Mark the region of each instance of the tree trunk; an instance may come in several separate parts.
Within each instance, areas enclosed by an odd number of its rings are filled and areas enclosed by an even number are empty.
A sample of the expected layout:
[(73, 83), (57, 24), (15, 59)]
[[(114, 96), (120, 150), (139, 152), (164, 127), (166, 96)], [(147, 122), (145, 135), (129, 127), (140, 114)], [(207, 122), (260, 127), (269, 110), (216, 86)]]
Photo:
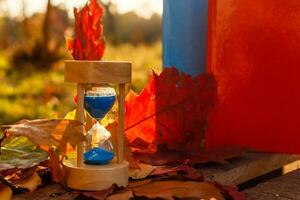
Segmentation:
[(49, 51), (49, 49), (48, 44), (50, 39), (49, 34), (50, 36), (50, 25), (51, 27), (50, 15), (52, 6), (51, 4), (51, 0), (48, 0), (46, 13), (45, 14), (45, 18), (43, 23), (42, 36), (43, 37), (42, 40), (42, 46), (45, 54), (43, 55), (47, 55)]

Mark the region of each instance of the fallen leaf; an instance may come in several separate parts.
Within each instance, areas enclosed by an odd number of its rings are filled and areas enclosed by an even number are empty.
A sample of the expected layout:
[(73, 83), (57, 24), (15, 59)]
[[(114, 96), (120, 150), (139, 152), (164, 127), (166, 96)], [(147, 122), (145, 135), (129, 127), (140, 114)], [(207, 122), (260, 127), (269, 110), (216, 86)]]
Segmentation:
[(188, 180), (199, 181), (203, 181), (204, 179), (204, 177), (202, 173), (191, 167), (184, 165), (179, 165), (181, 166), (171, 167), (170, 166), (164, 167), (155, 167), (155, 168), (151, 173), (150, 175), (153, 176), (159, 176), (171, 174), (175, 172), (188, 179)]
[(224, 195), (231, 198), (231, 199), (236, 200), (247, 200), (245, 193), (241, 192), (239, 192), (237, 187), (228, 186), (224, 186), (218, 183), (214, 183), (216, 186), (217, 187), (222, 190)]
[(90, 0), (80, 11), (76, 8), (74, 8), (75, 22), (75, 38), (66, 38), (67, 46), (68, 49), (72, 55), (74, 59), (79, 60), (101, 60), (104, 52), (105, 46), (105, 42), (102, 36), (103, 30), (102, 21), (102, 17), (104, 13), (104, 10), (101, 4), (98, 3), (97, 0)]
[(59, 152), (52, 148), (50, 148), (48, 152), (49, 154), (50, 160), (49, 165), (50, 165), (52, 181), (56, 182), (60, 182), (60, 183), (64, 184), (65, 180), (65, 171), (62, 165)]
[(130, 168), (129, 171), (129, 177), (133, 179), (143, 179), (147, 177), (152, 173), (155, 168), (154, 166), (147, 164), (141, 163), (140, 165), (139, 163), (139, 168)]
[(7, 187), (1, 187), (0, 190), (0, 199), (3, 200), (11, 200), (12, 198), (13, 192), (11, 188), (6, 186)]
[(33, 167), (32, 167), (24, 169), (20, 169), (18, 168), (6, 170), (2, 172), (1, 173), (1, 174), (5, 179), (6, 180), (13, 184), (13, 185), (17, 185), (23, 181), (33, 176), (36, 171), (37, 167), (35, 166)]
[(106, 198), (114, 192), (117, 187), (116, 185), (113, 185), (109, 188), (101, 191), (89, 192), (79, 192), (79, 194), (84, 195), (84, 196), (89, 198), (93, 198), (97, 200), (106, 200)]
[(39, 186), (40, 186), (42, 182), (41, 179), (37, 173), (35, 172), (31, 177), (27, 178), (26, 179), (21, 181), (21, 182), (16, 185), (21, 188), (27, 189), (31, 192), (35, 191), (38, 187)]
[(7, 137), (1, 144), (0, 166), (0, 171), (16, 168), (26, 168), (34, 166), (48, 159), (48, 154), (44, 151), (39, 148), (35, 147), (37, 146), (31, 142), (28, 138), (24, 137)]
[(184, 157), (191, 157), (193, 152), (199, 152), (201, 145), (201, 141), (204, 137), (205, 130), (207, 123), (209, 111), (212, 109), (216, 101), (216, 83), (213, 76), (208, 74), (192, 77), (173, 68), (167, 68), (159, 75), (154, 73), (148, 84), (139, 95), (131, 91), (126, 98), (126, 113), (125, 118), (126, 130), (125, 135), (131, 148), (133, 154), (143, 153), (144, 154), (160, 154), (159, 146), (163, 146), (168, 150), (174, 153), (179, 153), (188, 154)]
[(169, 150), (162, 146), (160, 146), (158, 152), (150, 154), (146, 153), (139, 153), (137, 152), (133, 154), (133, 157), (141, 161), (142, 162), (150, 164), (155, 166), (166, 165), (177, 165), (183, 163), (192, 165), (197, 164), (203, 164), (212, 162), (217, 163), (223, 164), (227, 164), (229, 160), (235, 158), (242, 157), (245, 152), (245, 150), (241, 148), (225, 147), (206, 149), (200, 149), (196, 151), (191, 154), (191, 153), (178, 152)]
[(136, 187), (151, 183), (151, 182), (155, 180), (153, 179), (147, 178), (149, 179), (138, 180), (130, 181), (128, 186), (126, 187), (129, 189), (136, 188)]
[(134, 198), (132, 191), (128, 190), (124, 190), (126, 191), (119, 192), (112, 195), (107, 198), (107, 200), (128, 200), (132, 198)]
[(42, 184), (42, 181), (38, 173), (39, 170), (43, 171), (42, 170), (36, 166), (34, 167), (23, 169), (19, 169), (17, 168), (3, 171), (0, 176), (1, 178), (1, 182), (7, 186), (15, 190), (23, 192), (28, 190), (32, 192), (37, 189), (38, 186)]
[(27, 120), (21, 123), (16, 123), (18, 124), (5, 126), (7, 135), (16, 136), (24, 136), (29, 138), (33, 143), (42, 147), (47, 150), (52, 146), (56, 146), (62, 154), (66, 154), (66, 148), (68, 143), (74, 148), (79, 143), (85, 140), (85, 135), (81, 132), (83, 124), (79, 122), (74, 120), (58, 119), (51, 119), (53, 120), (45, 119), (40, 120), (35, 120), (29, 121)]
[(0, 172), (8, 169), (12, 169), (16, 167), (15, 166), (11, 164), (1, 163), (0, 164)]
[(153, 199), (158, 198), (172, 200), (176, 197), (177, 198), (195, 198), (209, 200), (212, 198), (219, 200), (224, 200), (220, 190), (211, 183), (206, 182), (178, 181), (162, 181), (158, 182), (154, 182), (132, 189), (135, 196), (140, 197), (145, 197)]

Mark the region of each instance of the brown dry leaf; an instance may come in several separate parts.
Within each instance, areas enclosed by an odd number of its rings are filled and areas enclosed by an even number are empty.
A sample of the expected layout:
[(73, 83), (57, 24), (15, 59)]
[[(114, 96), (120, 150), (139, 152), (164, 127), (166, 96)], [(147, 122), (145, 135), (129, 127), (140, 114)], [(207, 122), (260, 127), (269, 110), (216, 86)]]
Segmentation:
[(176, 197), (177, 198), (196, 198), (208, 200), (214, 198), (218, 200), (224, 200), (220, 190), (211, 183), (205, 182), (193, 182), (189, 181), (185, 182), (181, 181), (160, 181), (158, 182), (154, 182), (140, 186), (142, 187), (133, 188), (134, 195), (138, 197), (157, 198), (172, 200)]
[(40, 177), (37, 173), (36, 171), (32, 176), (24, 180), (17, 184), (18, 187), (27, 189), (31, 192), (35, 191), (42, 182)]
[(159, 167), (161, 166), (155, 167), (155, 168), (150, 175), (153, 176), (161, 176), (166, 175), (164, 176), (169, 176), (173, 175), (174, 176), (173, 178), (177, 175), (179, 175), (179, 177), (187, 179), (193, 181), (203, 181), (204, 179), (203, 174), (195, 169), (186, 165), (179, 165), (181, 166), (172, 167), (168, 166), (164, 167)]
[(6, 180), (13, 184), (13, 185), (17, 185), (23, 181), (33, 176), (34, 173), (36, 173), (37, 168), (35, 165), (34, 167), (23, 169), (13, 168), (15, 169), (6, 170), (2, 172), (1, 173), (1, 174), (5, 179)]
[(139, 168), (130, 168), (129, 171), (129, 177), (136, 180), (139, 179), (143, 179), (147, 177), (152, 173), (155, 168), (154, 166), (148, 164), (140, 163), (139, 166)]
[(128, 200), (134, 197), (132, 191), (128, 190), (125, 190), (125, 191), (114, 194), (108, 197), (107, 200)]
[(59, 153), (52, 148), (50, 148), (48, 152), (50, 158), (49, 167), (50, 165), (52, 179), (55, 183), (56, 182), (64, 183), (65, 179), (65, 170), (64, 170), (61, 162)]
[(8, 135), (17, 136), (23, 136), (27, 137), (34, 143), (48, 150), (49, 146), (56, 146), (61, 153), (64, 154), (66, 153), (66, 147), (68, 143), (74, 148), (79, 143), (85, 140), (85, 136), (82, 133), (83, 124), (78, 121), (73, 120), (61, 119), (38, 119), (40, 120), (27, 121), (29, 120), (24, 120), (21, 122), (13, 125), (5, 126)]
[(117, 187), (116, 185), (113, 185), (109, 188), (105, 189), (101, 191), (87, 192), (82, 192), (78, 191), (78, 193), (86, 197), (91, 198), (98, 200), (103, 200), (107, 199), (107, 197), (113, 193)]
[(12, 190), (10, 187), (4, 187), (0, 189), (0, 199), (3, 200), (11, 200), (12, 198), (13, 191)]
[(10, 164), (2, 163), (0, 163), (0, 172), (1, 172), (8, 169), (12, 169), (16, 166)]
[(196, 152), (190, 152), (184, 153), (180, 152), (176, 152), (169, 150), (164, 146), (159, 146), (159, 152), (153, 154), (139, 153), (133, 153), (134, 158), (142, 162), (150, 164), (155, 166), (164, 165), (172, 165), (186, 163), (193, 165), (194, 164), (204, 164), (212, 162), (223, 164), (228, 164), (228, 160), (236, 158), (242, 157), (246, 151), (246, 149), (237, 148), (233, 147), (225, 147), (206, 149), (200, 149)]

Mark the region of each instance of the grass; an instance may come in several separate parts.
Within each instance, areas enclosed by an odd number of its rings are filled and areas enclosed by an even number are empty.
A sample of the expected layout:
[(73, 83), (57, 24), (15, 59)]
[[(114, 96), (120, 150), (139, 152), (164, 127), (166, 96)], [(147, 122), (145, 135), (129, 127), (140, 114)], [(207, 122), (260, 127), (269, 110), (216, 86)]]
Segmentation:
[[(5, 55), (5, 53), (0, 54), (0, 124), (10, 124), (22, 119), (54, 118), (59, 117), (63, 117), (66, 113), (74, 108), (73, 97), (75, 94), (75, 84), (70, 84), (64, 83), (63, 61), (56, 64), (51, 71), (47, 72), (35, 71), (28, 74), (18, 70), (13, 70), (8, 58)], [(104, 60), (120, 60), (131, 61), (133, 64), (133, 78), (131, 87), (134, 91), (139, 92), (144, 87), (147, 82), (152, 69), (159, 73), (162, 68), (162, 58), (161, 43), (159, 42), (149, 46), (145, 45), (134, 46), (129, 44), (125, 44), (116, 46), (107, 45)]]
[(161, 43), (156, 43), (151, 46), (141, 45), (135, 47), (129, 44), (118, 46), (108, 46), (105, 54), (104, 59), (109, 60), (118, 60), (131, 61), (133, 64), (132, 89), (138, 92), (144, 87), (147, 82), (152, 70), (157, 72), (161, 72), (162, 66), (162, 52), (161, 47), (162, 49)]

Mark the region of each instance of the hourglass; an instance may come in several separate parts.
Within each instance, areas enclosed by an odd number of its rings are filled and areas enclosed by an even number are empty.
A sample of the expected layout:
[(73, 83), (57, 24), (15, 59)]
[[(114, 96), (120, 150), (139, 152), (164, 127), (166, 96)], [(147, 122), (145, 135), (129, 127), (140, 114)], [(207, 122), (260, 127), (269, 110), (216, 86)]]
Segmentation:
[[(77, 104), (76, 119), (85, 125), (85, 120), (84, 109), (94, 118), (98, 121), (90, 130), (85, 130), (82, 125), (82, 133), (87, 132), (86, 137), (86, 141), (77, 145), (77, 155), (76, 159), (65, 159), (63, 163), (66, 174), (66, 183), (69, 188), (88, 191), (97, 191), (109, 188), (115, 184), (121, 187), (126, 187), (128, 184), (128, 162), (124, 160), (124, 127), (125, 97), (125, 84), (131, 83), (131, 63), (127, 62), (88, 61), (65, 61), (65, 82), (77, 82), (77, 93), (78, 99)], [(113, 147), (110, 137), (110, 133), (102, 126), (98, 123), (111, 109), (115, 102), (117, 94), (113, 88), (108, 84), (114, 84), (118, 85), (118, 98), (119, 102), (118, 125), (118, 133), (115, 147)]]
[(109, 111), (110, 111), (114, 104), (116, 99), (116, 93), (114, 89), (110, 85), (106, 84), (102, 84), (100, 85), (91, 85), (88, 87), (86, 89), (84, 97), (84, 107), (87, 112), (97, 121), (93, 126), (87, 133), (86, 139), (87, 139), (85, 147), (86, 153), (84, 153), (84, 159), (85, 163), (90, 164), (106, 164), (114, 158), (113, 147), (111, 140), (111, 136), (110, 132), (105, 129), (106, 128), (100, 125), (99, 121), (104, 118)]

